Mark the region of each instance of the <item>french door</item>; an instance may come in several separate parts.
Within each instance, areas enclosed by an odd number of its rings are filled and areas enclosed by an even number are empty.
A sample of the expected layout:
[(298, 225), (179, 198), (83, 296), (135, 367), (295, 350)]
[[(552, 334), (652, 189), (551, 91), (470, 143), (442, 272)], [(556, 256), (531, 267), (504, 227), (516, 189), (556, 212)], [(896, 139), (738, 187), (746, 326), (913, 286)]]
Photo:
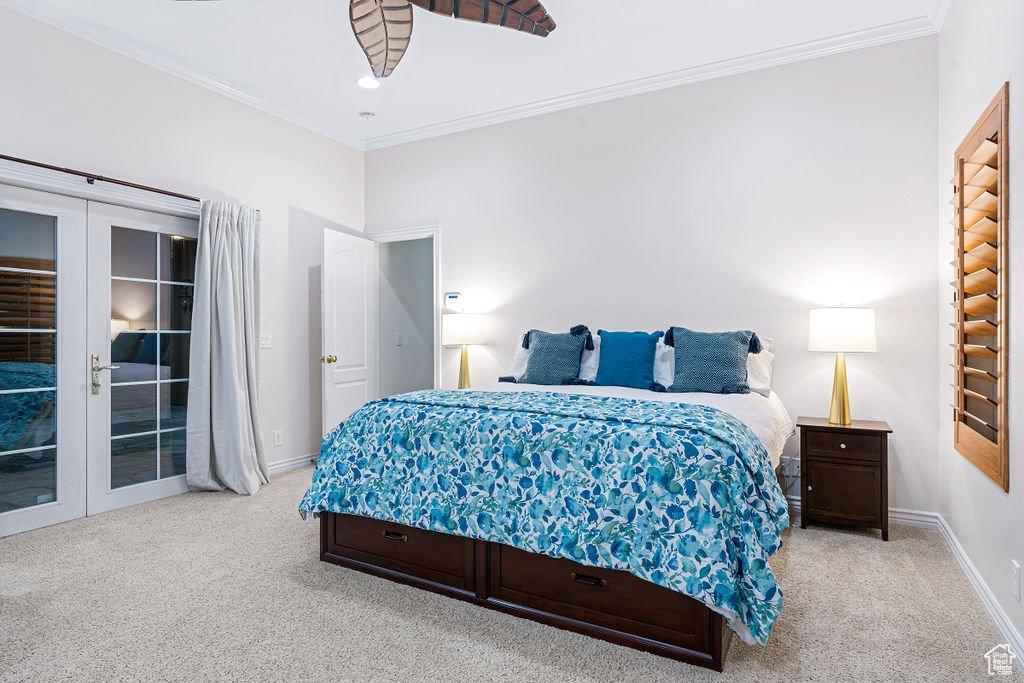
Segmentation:
[(194, 285), (197, 221), (91, 202), (88, 208), (88, 369), (87, 423), (88, 427), (87, 512), (93, 514), (186, 491), (185, 470), (185, 446), (191, 317)]
[(195, 221), (0, 185), (0, 536), (18, 532), (185, 491), (184, 454), (191, 311), (197, 226)]

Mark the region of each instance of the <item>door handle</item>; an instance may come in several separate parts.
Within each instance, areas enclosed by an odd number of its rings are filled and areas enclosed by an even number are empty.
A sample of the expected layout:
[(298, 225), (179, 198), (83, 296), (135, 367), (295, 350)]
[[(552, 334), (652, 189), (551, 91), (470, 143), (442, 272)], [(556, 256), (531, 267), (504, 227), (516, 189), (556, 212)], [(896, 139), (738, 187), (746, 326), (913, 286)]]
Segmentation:
[(322, 356), (319, 360), (323, 363), (332, 364), (337, 362), (338, 358), (334, 355), (327, 355), (326, 357)]
[(99, 372), (103, 371), (119, 370), (120, 366), (114, 365), (108, 365), (104, 366), (100, 365), (99, 354), (91, 354), (91, 388), (93, 396), (100, 394), (101, 385)]

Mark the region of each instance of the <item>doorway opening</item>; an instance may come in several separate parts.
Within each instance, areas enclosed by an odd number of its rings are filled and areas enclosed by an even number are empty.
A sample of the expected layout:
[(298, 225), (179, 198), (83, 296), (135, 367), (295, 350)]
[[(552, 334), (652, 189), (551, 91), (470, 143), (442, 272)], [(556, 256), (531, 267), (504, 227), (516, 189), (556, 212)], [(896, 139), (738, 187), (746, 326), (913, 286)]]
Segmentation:
[(380, 395), (385, 396), (435, 388), (435, 312), (437, 305), (434, 289), (434, 236), (381, 243), (379, 255), (379, 349)]

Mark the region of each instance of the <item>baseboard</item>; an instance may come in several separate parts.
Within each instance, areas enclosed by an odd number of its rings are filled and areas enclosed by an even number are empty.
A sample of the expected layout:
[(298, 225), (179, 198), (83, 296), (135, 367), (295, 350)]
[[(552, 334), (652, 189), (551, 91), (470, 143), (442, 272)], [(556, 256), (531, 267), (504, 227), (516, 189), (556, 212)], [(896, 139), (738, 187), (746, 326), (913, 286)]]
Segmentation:
[[(944, 518), (939, 513), (895, 508), (890, 508), (890, 521), (907, 526), (936, 529), (942, 535), (985, 607), (1005, 642), (1010, 645), (1014, 652), (1024, 657), (1024, 640), (1011, 621), (978, 571)], [(794, 510), (799, 511), (801, 502), (799, 496), (787, 496), (790, 505)]]
[(269, 473), (274, 474), (311, 465), (317, 456), (313, 453), (270, 463), (267, 466)]
[[(938, 513), (907, 509), (899, 508), (890, 508), (889, 515), (890, 521), (907, 526), (923, 528), (940, 529), (941, 517)], [(797, 511), (801, 510), (801, 501), (800, 496), (786, 496), (791, 508)]]
[(1011, 621), (961, 545), (959, 541), (943, 517), (939, 515), (939, 529), (982, 601), (996, 625), (1005, 642), (1020, 656), (1024, 656), (1024, 640)]

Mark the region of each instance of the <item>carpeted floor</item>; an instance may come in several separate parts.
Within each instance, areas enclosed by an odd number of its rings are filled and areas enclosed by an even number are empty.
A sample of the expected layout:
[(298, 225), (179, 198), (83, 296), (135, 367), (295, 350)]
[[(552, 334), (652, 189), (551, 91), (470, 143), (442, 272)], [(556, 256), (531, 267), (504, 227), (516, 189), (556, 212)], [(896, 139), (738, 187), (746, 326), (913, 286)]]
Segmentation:
[(1000, 637), (939, 533), (896, 525), (887, 544), (871, 533), (820, 528), (787, 532), (786, 545), (772, 562), (787, 597), (768, 647), (747, 646), (735, 639), (722, 675), (507, 616), (319, 562), (317, 525), (308, 526), (297, 517), (296, 506), (312, 471), (305, 469), (283, 474), (253, 499), (226, 494), (188, 494), (0, 540), (0, 681), (129, 680), (527, 681), (533, 683), (600, 681), (957, 681), (989, 680), (982, 656)]

